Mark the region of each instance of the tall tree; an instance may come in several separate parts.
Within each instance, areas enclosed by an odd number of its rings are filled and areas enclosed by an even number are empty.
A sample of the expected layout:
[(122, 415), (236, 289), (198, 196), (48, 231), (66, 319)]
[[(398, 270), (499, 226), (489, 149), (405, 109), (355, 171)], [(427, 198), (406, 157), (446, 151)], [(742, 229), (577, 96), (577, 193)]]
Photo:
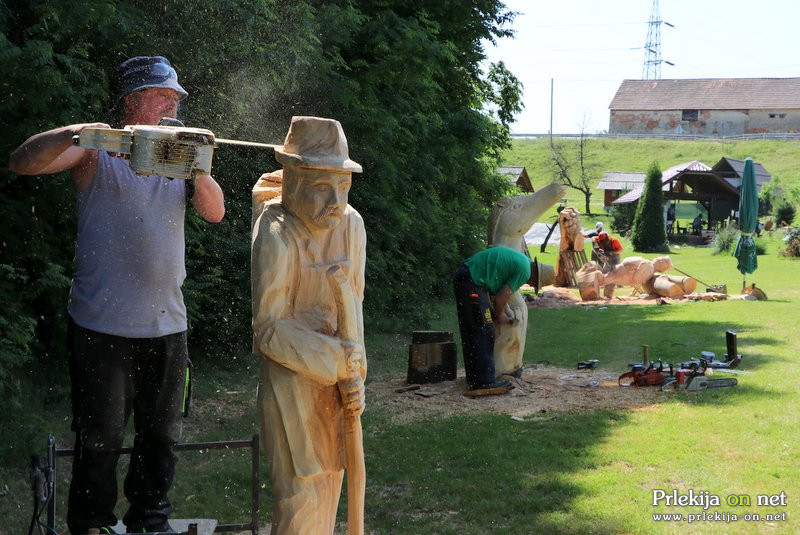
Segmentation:
[(634, 251), (645, 252), (668, 252), (666, 230), (663, 210), (664, 204), (662, 174), (657, 163), (653, 162), (647, 171), (643, 194), (638, 203), (635, 214), (631, 239)]
[[(488, 207), (506, 186), (495, 173), (501, 149), (508, 144), (507, 120), (519, 107), (519, 82), (501, 65), (494, 67), (490, 77), (484, 77), (479, 67), (485, 56), (481, 42), (509, 34), (503, 27), (514, 16), (499, 2), (489, 0), (434, 2), (398, 0), (380, 1), (324, 2), (319, 12), (322, 45), (333, 68), (328, 85), (331, 89), (329, 114), (342, 120), (351, 145), (351, 154), (364, 165), (364, 175), (354, 180), (352, 202), (365, 218), (369, 240), (367, 272), (368, 308), (378, 311), (410, 311), (423, 317), (431, 296), (449, 294), (451, 273), (464, 257), (483, 246)], [(484, 109), (488, 103), (495, 103), (494, 112)]]
[(582, 193), (584, 197), (585, 206), (584, 213), (588, 215), (591, 214), (590, 202), (592, 191), (598, 175), (598, 168), (597, 163), (593, 161), (588, 137), (582, 127), (579, 138), (573, 141), (567, 140), (557, 140), (551, 145), (550, 160), (554, 175), (557, 181)]

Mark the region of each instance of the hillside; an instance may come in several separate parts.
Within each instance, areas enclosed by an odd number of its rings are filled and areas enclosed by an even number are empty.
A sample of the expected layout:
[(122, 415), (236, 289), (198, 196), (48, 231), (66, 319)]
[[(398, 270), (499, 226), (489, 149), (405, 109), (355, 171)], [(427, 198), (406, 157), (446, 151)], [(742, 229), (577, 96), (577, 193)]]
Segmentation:
[[(795, 140), (688, 140), (591, 138), (587, 145), (590, 163), (596, 164), (597, 176), (595, 183), (599, 182), (605, 171), (645, 171), (651, 162), (656, 161), (662, 170), (680, 163), (698, 160), (712, 167), (722, 156), (741, 160), (749, 156), (764, 166), (774, 179), (778, 178), (785, 187), (800, 187), (800, 169), (798, 163), (799, 142)], [(525, 165), (534, 187), (538, 189), (551, 182), (553, 176), (549, 161), (549, 138), (514, 140), (511, 149), (504, 154), (504, 165)], [(570, 189), (567, 197), (570, 204), (583, 207), (582, 194)], [(600, 211), (602, 203), (602, 192), (596, 189), (592, 197), (592, 211)]]

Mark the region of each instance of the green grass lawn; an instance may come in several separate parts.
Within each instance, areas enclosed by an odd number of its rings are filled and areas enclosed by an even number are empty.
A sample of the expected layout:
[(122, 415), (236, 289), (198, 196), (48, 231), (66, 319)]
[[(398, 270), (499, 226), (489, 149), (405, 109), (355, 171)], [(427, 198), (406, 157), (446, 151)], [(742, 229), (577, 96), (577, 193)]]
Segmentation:
[[(545, 362), (571, 369), (579, 359), (598, 358), (605, 369), (625, 370), (627, 363), (641, 361), (641, 345), (649, 344), (651, 357), (672, 361), (687, 360), (704, 350), (725, 353), (725, 330), (738, 332), (739, 352), (745, 356), (742, 369), (753, 373), (740, 376), (738, 387), (694, 394), (664, 395), (661, 402), (629, 410), (600, 410), (558, 414), (551, 419), (531, 418), (522, 423), (505, 416), (479, 413), (394, 427), (373, 412), (367, 421), (378, 429), (369, 464), (371, 490), (370, 523), (378, 532), (483, 533), (488, 529), (505, 533), (593, 533), (798, 532), (793, 520), (798, 508), (791, 496), (800, 494), (798, 483), (796, 389), (799, 374), (792, 364), (799, 346), (792, 335), (798, 318), (797, 261), (777, 257), (778, 240), (768, 241), (769, 256), (759, 257), (760, 269), (748, 277), (771, 297), (765, 302), (678, 303), (672, 306), (547, 309), (531, 308), (525, 362)], [(703, 513), (703, 507), (653, 507), (653, 489), (702, 492), (719, 496), (724, 505), (710, 508), (705, 513), (761, 514), (786, 513), (786, 522), (655, 522), (653, 513)], [(706, 282), (741, 289), (742, 279), (731, 256), (712, 255), (709, 248), (684, 247), (670, 251), (675, 266)], [(786, 492), (786, 507), (755, 507), (756, 495), (775, 495)], [(751, 496), (751, 507), (730, 507), (723, 502), (730, 494)], [(452, 323), (443, 319), (443, 328), (452, 328)]]
[[(767, 254), (759, 257), (759, 270), (746, 278), (767, 292), (769, 301), (679, 302), (669, 306), (581, 307), (530, 310), (525, 363), (542, 362), (572, 370), (579, 359), (599, 358), (602, 368), (624, 372), (628, 363), (641, 361), (641, 345), (649, 344), (651, 358), (682, 362), (706, 349), (724, 355), (726, 329), (737, 331), (739, 352), (744, 355), (738, 387), (687, 394), (662, 394), (658, 402), (624, 410), (602, 409), (552, 413), (520, 420), (478, 409), (451, 417), (429, 418), (402, 424), (394, 423), (391, 405), (369, 407), (363, 418), (368, 481), (366, 525), (370, 533), (798, 533), (800, 486), (797, 407), (800, 372), (797, 367), (800, 288), (796, 281), (800, 266), (795, 260), (778, 257), (779, 237), (766, 239)], [(245, 522), (249, 514), (249, 453), (245, 450), (181, 452), (173, 495), (177, 517), (212, 517), (224, 522)], [(257, 369), (255, 358), (240, 354), (229, 370), (199, 368), (194, 410), (184, 427), (184, 440), (245, 439), (257, 432), (255, 404)], [(723, 505), (709, 507), (705, 513), (786, 514), (786, 521), (654, 522), (653, 513), (701, 514), (704, 507), (652, 506), (654, 489), (719, 496)], [(742, 279), (731, 256), (713, 254), (710, 248), (681, 247), (670, 252), (674, 265), (708, 284), (725, 284), (732, 293), (741, 289)], [(0, 533), (24, 533), (31, 514), (26, 464), (0, 467)], [(399, 325), (390, 333), (369, 332), (370, 382), (405, 375), (412, 326)], [(63, 446), (70, 443), (67, 400), (42, 416)], [(433, 329), (457, 331), (452, 303), (432, 304)], [(261, 460), (261, 520), (268, 522), (271, 505), (267, 467)], [(60, 462), (58, 524), (62, 528), (69, 462)], [(756, 506), (756, 495), (778, 495), (785, 491), (786, 506)], [(751, 506), (726, 505), (728, 495), (748, 495)], [(29, 448), (43, 454), (46, 434)], [(554, 265), (555, 254), (549, 249), (539, 260)], [(345, 519), (343, 495), (340, 516)]]

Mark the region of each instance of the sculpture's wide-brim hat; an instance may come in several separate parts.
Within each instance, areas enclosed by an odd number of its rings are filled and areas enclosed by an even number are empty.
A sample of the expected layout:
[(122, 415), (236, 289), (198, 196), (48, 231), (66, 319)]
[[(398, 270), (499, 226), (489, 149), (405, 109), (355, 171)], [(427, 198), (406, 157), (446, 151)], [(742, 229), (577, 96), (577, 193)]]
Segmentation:
[(296, 166), (306, 168), (325, 170), (346, 171), (360, 173), (362, 169), (361, 165), (349, 158), (348, 144), (341, 125), (338, 120), (308, 116), (293, 116), (292, 121), (283, 146), (275, 149), (276, 160), (283, 165)]
[(536, 294), (538, 294), (541, 288), (552, 284), (555, 280), (555, 271), (553, 266), (539, 263), (537, 258), (535, 256), (532, 262), (533, 281), (533, 286)]

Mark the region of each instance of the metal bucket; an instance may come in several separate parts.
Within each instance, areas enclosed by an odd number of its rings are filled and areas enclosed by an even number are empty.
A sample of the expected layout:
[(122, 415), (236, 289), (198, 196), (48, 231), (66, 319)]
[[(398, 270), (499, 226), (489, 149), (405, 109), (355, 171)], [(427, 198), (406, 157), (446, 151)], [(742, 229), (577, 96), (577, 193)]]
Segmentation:
[(407, 381), (410, 384), (434, 383), (448, 380), (452, 381), (456, 379), (457, 359), (457, 352), (452, 332), (432, 331), (413, 331), (412, 336), (412, 342), (409, 348), (409, 355)]

